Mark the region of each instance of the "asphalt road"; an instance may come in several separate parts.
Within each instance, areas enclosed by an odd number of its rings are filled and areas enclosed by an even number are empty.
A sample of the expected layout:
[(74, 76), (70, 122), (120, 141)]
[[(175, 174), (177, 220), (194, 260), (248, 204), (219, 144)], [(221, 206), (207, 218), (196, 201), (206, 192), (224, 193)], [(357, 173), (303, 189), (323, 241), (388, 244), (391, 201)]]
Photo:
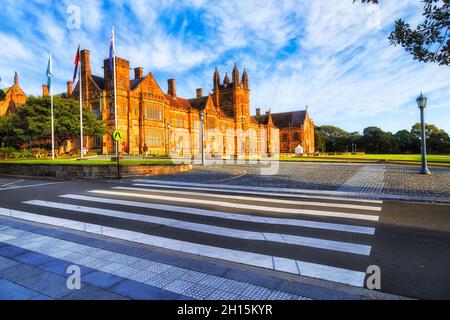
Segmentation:
[[(324, 194), (313, 196), (298, 194), (268, 192), (234, 184), (230, 187), (216, 188), (206, 185), (197, 185), (165, 183), (146, 179), (120, 181), (65, 181), (31, 180), (0, 177), (0, 216), (11, 216), (60, 227), (67, 226), (67, 220), (88, 223), (110, 228), (110, 237), (132, 241), (123, 230), (132, 231), (141, 236), (154, 236), (152, 245), (167, 250), (250, 266), (278, 274), (285, 273), (295, 276), (311, 278), (328, 283), (356, 287), (365, 287), (367, 278), (366, 269), (372, 265), (379, 266), (381, 271), (381, 292), (423, 299), (450, 299), (450, 205), (367, 200), (330, 197)], [(56, 217), (64, 220), (52, 220), (47, 217)]]

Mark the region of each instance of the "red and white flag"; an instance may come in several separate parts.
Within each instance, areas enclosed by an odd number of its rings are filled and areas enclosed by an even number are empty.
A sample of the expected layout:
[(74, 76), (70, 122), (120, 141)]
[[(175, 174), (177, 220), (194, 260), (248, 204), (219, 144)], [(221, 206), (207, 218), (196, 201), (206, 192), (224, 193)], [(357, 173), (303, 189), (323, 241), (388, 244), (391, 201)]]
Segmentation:
[(78, 72), (78, 68), (80, 61), (80, 46), (79, 44), (77, 51), (74, 62), (75, 66), (74, 74), (73, 77), (73, 81), (72, 81), (74, 84), (77, 77)]

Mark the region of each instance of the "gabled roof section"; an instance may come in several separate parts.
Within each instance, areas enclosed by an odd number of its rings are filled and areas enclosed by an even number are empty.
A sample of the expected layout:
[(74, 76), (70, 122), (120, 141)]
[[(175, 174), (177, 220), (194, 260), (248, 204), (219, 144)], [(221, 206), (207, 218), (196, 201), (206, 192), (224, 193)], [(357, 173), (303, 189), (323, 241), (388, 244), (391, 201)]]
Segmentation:
[(192, 107), (198, 110), (203, 110), (206, 108), (209, 96), (205, 96), (203, 97), (196, 98), (190, 99), (188, 100)]
[(143, 78), (135, 79), (130, 80), (130, 90), (133, 90), (137, 88), (143, 81), (144, 79), (145, 81), (146, 77), (141, 77)]
[(171, 107), (173, 107), (181, 109), (190, 110), (191, 106), (190, 102), (186, 99), (178, 97), (174, 97), (168, 94), (164, 94), (166, 98), (169, 102)]
[(250, 118), (250, 123), (252, 124), (259, 125), (260, 124), (257, 119), (256, 119), (253, 117)]
[(276, 113), (272, 114), (273, 123), (278, 127), (281, 128), (294, 127), (303, 125), (307, 114), (307, 110), (301, 110), (303, 111), (298, 111), (282, 113)]
[(269, 115), (265, 114), (266, 115), (254, 116), (251, 118), (254, 119), (258, 124), (267, 125), (269, 122)]
[(102, 77), (94, 75), (91, 75), (92, 79), (99, 88), (99, 89), (104, 90), (105, 88), (105, 79)]

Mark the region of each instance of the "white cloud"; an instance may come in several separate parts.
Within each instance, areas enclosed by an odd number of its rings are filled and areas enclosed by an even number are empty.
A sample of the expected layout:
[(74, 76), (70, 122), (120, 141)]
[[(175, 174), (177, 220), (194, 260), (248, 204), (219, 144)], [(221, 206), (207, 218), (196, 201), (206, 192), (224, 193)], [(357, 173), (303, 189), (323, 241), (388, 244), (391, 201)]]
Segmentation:
[[(387, 37), (396, 18), (404, 18), (413, 23), (421, 21), (421, 0), (381, 1), (381, 30), (369, 29), (366, 24), (370, 17), (364, 5), (353, 4), (352, 0), (279, 0), (255, 1), (218, 0), (213, 3), (203, 0), (174, 1), (114, 0), (105, 4), (102, 0), (88, 1), (65, 0), (54, 7), (43, 1), (5, 0), (0, 3), (0, 18), (7, 17), (10, 24), (22, 26), (10, 32), (4, 23), (0, 28), (1, 57), (0, 68), (4, 79), (18, 67), (26, 90), (36, 94), (40, 93), (40, 84), (44, 79), (47, 52), (51, 50), (55, 56), (55, 69), (58, 76), (57, 87), (65, 91), (65, 81), (71, 78), (77, 39), (81, 41), (83, 48), (91, 49), (91, 63), (94, 73), (102, 75), (103, 60), (108, 54), (110, 27), (116, 25), (117, 55), (130, 60), (131, 67), (141, 66), (155, 75), (165, 88), (165, 78), (177, 78), (178, 93), (187, 97), (194, 97), (194, 88), (203, 87), (206, 93), (211, 89), (213, 68), (218, 65), (222, 77), (237, 62), (240, 69), (246, 67), (250, 77), (252, 107), (271, 108), (273, 112), (295, 110), (308, 104), (316, 123), (338, 123), (354, 131), (369, 122), (382, 127), (385, 122), (390, 130), (398, 129), (392, 118), (404, 118), (420, 89), (428, 94), (434, 109), (444, 114), (449, 107), (450, 68), (416, 62), (400, 47), (390, 47)], [(82, 7), (82, 23), (80, 31), (66, 29), (67, 7), (70, 3)], [(398, 126), (403, 126), (405, 122), (398, 121)], [(448, 120), (445, 129), (450, 131)], [(391, 118), (385, 121), (386, 114)], [(35, 29), (34, 22), (40, 27)]]

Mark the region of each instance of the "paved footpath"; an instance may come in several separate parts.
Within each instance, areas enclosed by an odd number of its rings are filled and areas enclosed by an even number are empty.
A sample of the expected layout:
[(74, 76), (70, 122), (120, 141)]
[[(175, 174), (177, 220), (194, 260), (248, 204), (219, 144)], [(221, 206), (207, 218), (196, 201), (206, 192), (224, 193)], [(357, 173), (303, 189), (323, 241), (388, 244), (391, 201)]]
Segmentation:
[(243, 164), (230, 163), (226, 165), (210, 164), (204, 167), (196, 166), (192, 171), (174, 175), (157, 177), (156, 179), (215, 184), (228, 184), (237, 186), (242, 185), (265, 188), (270, 187), (277, 188), (296, 189), (313, 194), (322, 191), (327, 193), (334, 192), (336, 196), (346, 197), (387, 200), (420, 201), (450, 203), (450, 167), (431, 167), (432, 175), (418, 175), (419, 170), (418, 166), (410, 166), (386, 164), (319, 163), (289, 162), (261, 162), (263, 163)]
[[(448, 251), (450, 224), (448, 205), (417, 204), (305, 194), (250, 186), (218, 185), (146, 179), (134, 179), (120, 182), (68, 181), (63, 183), (44, 181), (23, 181), (5, 186), (0, 193), (0, 298), (45, 299), (240, 299), (398, 299), (397, 295), (418, 298), (448, 298), (450, 255)], [(374, 265), (381, 268), (382, 292), (366, 290), (367, 268)], [(82, 290), (67, 289), (67, 268), (70, 264), (81, 267)]]

